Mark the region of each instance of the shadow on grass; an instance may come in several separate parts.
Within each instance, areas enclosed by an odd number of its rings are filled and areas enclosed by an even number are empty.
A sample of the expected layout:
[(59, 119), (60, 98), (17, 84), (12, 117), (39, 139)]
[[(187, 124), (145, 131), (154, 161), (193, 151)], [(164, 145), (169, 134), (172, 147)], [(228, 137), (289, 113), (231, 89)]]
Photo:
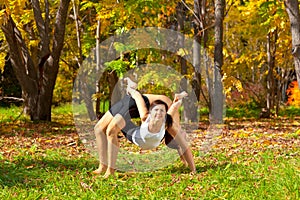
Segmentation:
[[(209, 164), (202, 166), (196, 166), (196, 173), (201, 173), (206, 172), (210, 170), (215, 170), (219, 169), (220, 170), (225, 169), (230, 162), (224, 162), (220, 164)], [(182, 174), (187, 174), (191, 172), (189, 168), (181, 165), (175, 165), (177, 166), (172, 166), (172, 168), (169, 168), (165, 170), (169, 172), (171, 173)]]
[(44, 181), (51, 181), (56, 182), (63, 178), (65, 174), (77, 176), (79, 174), (87, 174), (98, 164), (90, 159), (84, 159), (84, 158), (80, 160), (76, 159), (63, 159), (55, 160), (46, 158), (46, 159), (27, 159), (14, 162), (2, 161), (0, 163), (0, 185), (3, 187), (7, 187), (20, 186), (25, 188), (32, 187), (43, 187)]

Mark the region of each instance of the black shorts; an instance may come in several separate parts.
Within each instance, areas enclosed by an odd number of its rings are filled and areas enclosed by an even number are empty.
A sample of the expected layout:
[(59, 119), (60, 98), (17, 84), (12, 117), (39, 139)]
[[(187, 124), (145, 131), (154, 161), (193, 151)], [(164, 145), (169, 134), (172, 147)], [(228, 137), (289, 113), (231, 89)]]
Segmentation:
[[(134, 99), (130, 96), (126, 95), (119, 101), (112, 106), (109, 110), (112, 115), (115, 116), (116, 114), (120, 114), (125, 120), (125, 121), (130, 120), (133, 118), (138, 118), (140, 117), (136, 103)], [(146, 96), (142, 95), (143, 98), (145, 102), (147, 108), (149, 111), (150, 105), (149, 100)]]
[[(124, 119), (126, 123), (125, 127), (121, 130), (124, 135), (128, 140), (132, 142), (132, 135), (136, 129), (139, 129), (140, 127), (134, 124), (131, 120), (131, 119), (136, 118), (140, 118), (139, 112), (137, 107), (136, 102), (131, 96), (126, 95), (126, 96), (119, 101), (115, 104), (109, 109), (110, 113), (114, 116), (118, 114), (120, 114)], [(142, 95), (143, 98), (145, 102), (147, 108), (149, 111), (150, 105), (149, 100), (146, 96)]]

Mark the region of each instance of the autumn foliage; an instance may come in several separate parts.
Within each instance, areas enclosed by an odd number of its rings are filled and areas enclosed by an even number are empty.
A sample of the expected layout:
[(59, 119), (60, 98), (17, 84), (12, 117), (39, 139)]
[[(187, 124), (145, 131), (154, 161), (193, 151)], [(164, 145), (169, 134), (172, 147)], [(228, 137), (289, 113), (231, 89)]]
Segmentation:
[(299, 89), (297, 81), (292, 81), (294, 82), (291, 82), (288, 89), (287, 90), (288, 99), (287, 103), (288, 105), (300, 107), (300, 89)]

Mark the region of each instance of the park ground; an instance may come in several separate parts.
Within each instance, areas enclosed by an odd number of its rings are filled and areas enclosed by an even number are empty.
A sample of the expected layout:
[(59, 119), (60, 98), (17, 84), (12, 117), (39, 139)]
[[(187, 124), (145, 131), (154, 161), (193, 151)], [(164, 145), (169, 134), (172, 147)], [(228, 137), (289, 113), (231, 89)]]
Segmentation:
[(100, 176), (91, 175), (92, 171), (97, 168), (97, 158), (91, 155), (82, 143), (74, 126), (73, 117), (70, 105), (53, 108), (53, 123), (33, 123), (21, 114), (21, 108), (15, 107), (5, 109), (1, 107), (0, 121), (0, 199), (300, 199), (300, 119), (299, 110), (294, 109), (284, 112), (281, 116), (270, 119), (260, 119), (254, 116), (246, 117), (244, 111), (232, 111), (236, 114), (243, 113), (238, 116), (226, 116), (225, 125), (222, 129), (222, 133), (210, 140), (210, 147), (205, 154), (201, 150), (207, 138), (209, 128), (207, 120), (201, 120), (196, 130), (187, 130), (190, 137), (190, 144), (194, 154), (197, 171), (196, 175), (191, 175), (188, 169), (182, 165), (179, 159), (172, 164), (158, 170), (149, 172), (118, 172), (115, 178), (104, 179)]

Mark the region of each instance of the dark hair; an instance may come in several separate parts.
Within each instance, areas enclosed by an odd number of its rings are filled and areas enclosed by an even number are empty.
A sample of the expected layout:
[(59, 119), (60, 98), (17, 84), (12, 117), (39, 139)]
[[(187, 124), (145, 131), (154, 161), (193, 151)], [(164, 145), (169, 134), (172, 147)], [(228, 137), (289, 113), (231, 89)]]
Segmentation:
[[(168, 110), (168, 106), (164, 101), (160, 100), (155, 100), (151, 105), (149, 110), (150, 110), (154, 107), (158, 105), (164, 105), (165, 107), (166, 113)], [(166, 117), (166, 126), (167, 128), (171, 127), (173, 123), (173, 118), (172, 120), (171, 114), (170, 116), (167, 112)]]

